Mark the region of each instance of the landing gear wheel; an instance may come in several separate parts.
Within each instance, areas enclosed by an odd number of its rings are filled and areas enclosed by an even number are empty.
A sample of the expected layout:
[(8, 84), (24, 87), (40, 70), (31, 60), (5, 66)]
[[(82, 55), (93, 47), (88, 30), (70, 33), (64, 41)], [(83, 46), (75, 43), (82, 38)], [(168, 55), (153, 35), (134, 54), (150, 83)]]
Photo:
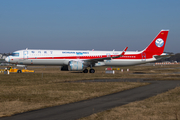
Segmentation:
[(83, 72), (84, 73), (88, 73), (88, 69), (84, 69)]
[(20, 70), (18, 70), (17, 73), (22, 73), (22, 71)]
[(90, 69), (89, 72), (91, 73), (95, 73), (95, 70), (94, 69)]

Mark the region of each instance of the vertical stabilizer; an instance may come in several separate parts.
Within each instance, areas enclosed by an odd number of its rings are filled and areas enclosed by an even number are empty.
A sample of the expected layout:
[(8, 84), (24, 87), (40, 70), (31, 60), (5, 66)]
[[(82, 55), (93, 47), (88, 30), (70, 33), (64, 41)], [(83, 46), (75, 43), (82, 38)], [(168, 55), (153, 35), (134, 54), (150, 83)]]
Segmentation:
[(161, 55), (163, 53), (165, 46), (167, 37), (169, 30), (161, 30), (160, 32), (155, 38), (149, 45), (145, 50), (143, 50), (144, 53), (151, 55)]

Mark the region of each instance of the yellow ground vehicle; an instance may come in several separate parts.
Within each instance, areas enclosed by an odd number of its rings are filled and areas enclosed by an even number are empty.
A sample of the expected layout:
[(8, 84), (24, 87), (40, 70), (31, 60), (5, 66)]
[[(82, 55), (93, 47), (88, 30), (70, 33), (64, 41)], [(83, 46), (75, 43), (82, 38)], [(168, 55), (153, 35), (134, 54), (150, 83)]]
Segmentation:
[(5, 69), (5, 70), (9, 70), (10, 73), (33, 73), (35, 71), (33, 70), (23, 69), (19, 69), (12, 67), (8, 67), (6, 68)]

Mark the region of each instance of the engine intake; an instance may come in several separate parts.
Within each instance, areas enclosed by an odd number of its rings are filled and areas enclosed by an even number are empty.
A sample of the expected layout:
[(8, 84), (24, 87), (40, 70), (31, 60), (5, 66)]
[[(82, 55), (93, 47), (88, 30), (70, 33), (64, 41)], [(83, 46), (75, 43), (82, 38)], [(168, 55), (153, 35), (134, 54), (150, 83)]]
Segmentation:
[(68, 66), (68, 70), (71, 71), (83, 71), (84, 67), (85, 68), (84, 64), (80, 61), (69, 61)]

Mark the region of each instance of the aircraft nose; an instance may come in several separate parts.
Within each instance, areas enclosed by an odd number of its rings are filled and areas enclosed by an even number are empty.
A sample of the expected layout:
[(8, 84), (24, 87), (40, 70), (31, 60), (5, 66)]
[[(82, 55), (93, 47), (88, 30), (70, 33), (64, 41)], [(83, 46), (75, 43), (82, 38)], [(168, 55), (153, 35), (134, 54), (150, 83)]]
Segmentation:
[(9, 56), (5, 58), (6, 63), (7, 62), (10, 62), (10, 60)]

